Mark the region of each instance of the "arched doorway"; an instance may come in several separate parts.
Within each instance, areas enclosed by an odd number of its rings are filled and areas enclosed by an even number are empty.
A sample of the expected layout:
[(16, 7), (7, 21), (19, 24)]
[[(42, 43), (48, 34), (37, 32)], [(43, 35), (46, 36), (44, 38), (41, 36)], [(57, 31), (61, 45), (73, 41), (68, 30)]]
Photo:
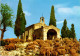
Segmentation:
[(49, 29), (47, 33), (47, 39), (50, 40), (55, 39), (57, 36), (57, 32), (53, 29)]

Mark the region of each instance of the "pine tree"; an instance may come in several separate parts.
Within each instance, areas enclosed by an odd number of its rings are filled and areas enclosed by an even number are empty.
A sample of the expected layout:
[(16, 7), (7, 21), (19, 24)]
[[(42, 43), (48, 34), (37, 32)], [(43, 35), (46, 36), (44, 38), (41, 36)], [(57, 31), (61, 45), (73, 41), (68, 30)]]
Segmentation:
[(49, 25), (53, 25), (56, 26), (56, 21), (55, 16), (54, 7), (53, 5), (51, 9), (50, 20)]
[(61, 30), (61, 34), (62, 38), (68, 37), (67, 36), (66, 32), (67, 30), (67, 22), (65, 18), (63, 25), (63, 26)]
[(74, 39), (75, 37), (76, 39), (75, 29), (74, 28), (74, 24), (72, 24), (71, 27), (71, 33), (70, 37)]
[(17, 17), (15, 23), (15, 27), (14, 31), (18, 39), (19, 39), (19, 36), (23, 34), (22, 33), (25, 31), (26, 19), (25, 21), (25, 16), (22, 9), (22, 5), (21, 0), (19, 0), (17, 12)]

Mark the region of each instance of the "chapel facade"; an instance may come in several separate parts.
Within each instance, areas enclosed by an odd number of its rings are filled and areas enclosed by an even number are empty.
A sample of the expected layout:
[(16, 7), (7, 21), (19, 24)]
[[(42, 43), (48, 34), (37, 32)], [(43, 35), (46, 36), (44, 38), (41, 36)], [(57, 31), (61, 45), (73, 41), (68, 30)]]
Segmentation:
[(60, 33), (60, 29), (59, 29), (56, 27), (52, 25), (48, 26), (45, 24), (45, 21), (43, 16), (41, 17), (40, 18), (40, 22), (32, 25), (28, 27), (25, 28), (24, 39), (25, 42), (27, 39), (32, 40), (40, 39), (44, 40), (48, 40), (46, 39), (51, 40), (57, 38), (61, 38)]

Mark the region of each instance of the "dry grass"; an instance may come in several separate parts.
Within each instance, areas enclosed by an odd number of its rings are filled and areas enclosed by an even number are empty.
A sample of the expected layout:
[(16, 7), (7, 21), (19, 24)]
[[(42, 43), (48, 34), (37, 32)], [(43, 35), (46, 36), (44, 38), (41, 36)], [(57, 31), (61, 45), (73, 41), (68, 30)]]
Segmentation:
[[(39, 47), (36, 49), (40, 50), (39, 53), (39, 55), (43, 56), (47, 55), (48, 56), (52, 55), (52, 56), (56, 55), (54, 56), (60, 55), (64, 55), (65, 56), (65, 54), (75, 55), (75, 56), (79, 54), (77, 54), (79, 50), (79, 42), (75, 39), (70, 38), (69, 40), (69, 38), (65, 38), (61, 40), (62, 39), (55, 38), (57, 39), (51, 40), (45, 40), (47, 41), (42, 40), (38, 40), (38, 39), (29, 44), (26, 48), (27, 50), (25, 51), (32, 50), (34, 51), (36, 48), (37, 45)], [(35, 54), (36, 54), (36, 53), (35, 52)]]

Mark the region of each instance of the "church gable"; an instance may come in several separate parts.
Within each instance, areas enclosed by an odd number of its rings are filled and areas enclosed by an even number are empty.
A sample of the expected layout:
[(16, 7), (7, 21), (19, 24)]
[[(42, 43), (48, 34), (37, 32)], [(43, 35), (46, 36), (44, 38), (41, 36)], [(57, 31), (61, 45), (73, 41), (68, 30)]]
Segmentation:
[(57, 38), (61, 38), (60, 35), (60, 30), (56, 27), (52, 25), (48, 26), (45, 24), (44, 17), (41, 17), (40, 19), (40, 23), (37, 23), (30, 26), (25, 29), (25, 37), (24, 37), (26, 41), (26, 38), (31, 40), (40, 39), (46, 40), (49, 39), (49, 40), (59, 37)]

